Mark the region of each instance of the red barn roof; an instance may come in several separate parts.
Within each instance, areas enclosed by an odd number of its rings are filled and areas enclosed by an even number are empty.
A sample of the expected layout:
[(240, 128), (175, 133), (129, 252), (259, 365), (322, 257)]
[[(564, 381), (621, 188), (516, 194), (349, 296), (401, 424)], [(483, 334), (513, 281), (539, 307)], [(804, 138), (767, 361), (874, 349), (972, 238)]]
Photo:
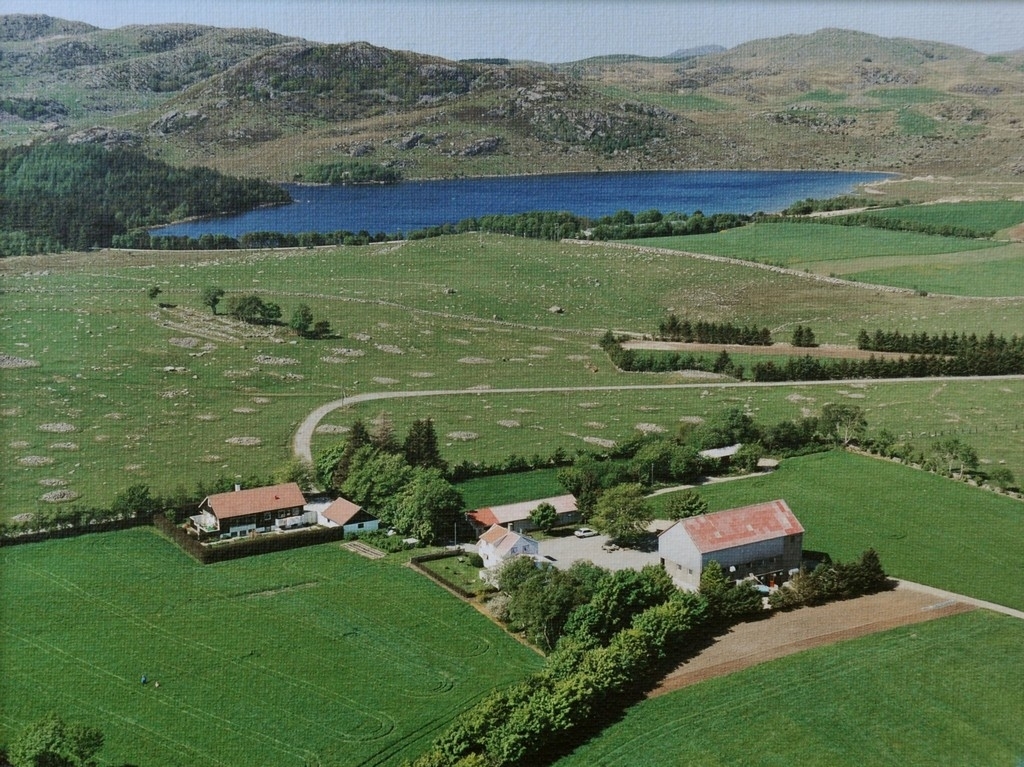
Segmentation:
[(220, 520), (259, 513), (279, 511), (304, 506), (306, 500), (296, 482), (277, 485), (223, 493), (208, 496), (200, 506), (207, 508)]
[(700, 553), (707, 553), (786, 536), (803, 533), (804, 529), (783, 499), (684, 519), (681, 523)]

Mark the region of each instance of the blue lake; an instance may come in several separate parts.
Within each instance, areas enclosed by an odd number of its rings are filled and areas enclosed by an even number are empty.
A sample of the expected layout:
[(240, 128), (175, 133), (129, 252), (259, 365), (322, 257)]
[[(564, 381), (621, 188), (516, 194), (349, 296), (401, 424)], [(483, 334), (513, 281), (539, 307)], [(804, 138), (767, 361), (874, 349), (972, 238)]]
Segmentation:
[(258, 230), (288, 233), (350, 231), (404, 233), (488, 214), (508, 214), (535, 211), (567, 211), (594, 219), (624, 210), (635, 212), (656, 209), (666, 213), (776, 212), (801, 199), (831, 197), (852, 192), (857, 184), (885, 179), (887, 174), (854, 172), (798, 171), (653, 171), (526, 176), (403, 182), (391, 185), (321, 186), (283, 184), (295, 202), (291, 204), (261, 209), (238, 215), (190, 221), (156, 229), (154, 233), (198, 237), (206, 233), (237, 236)]

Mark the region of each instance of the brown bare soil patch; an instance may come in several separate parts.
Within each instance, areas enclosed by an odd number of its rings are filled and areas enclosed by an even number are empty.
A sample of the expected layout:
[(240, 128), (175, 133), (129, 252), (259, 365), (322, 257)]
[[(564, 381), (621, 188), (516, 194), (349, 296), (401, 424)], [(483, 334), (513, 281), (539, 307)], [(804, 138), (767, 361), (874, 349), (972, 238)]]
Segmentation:
[(732, 628), (729, 633), (715, 639), (711, 645), (670, 672), (647, 697), (655, 697), (709, 679), (726, 675), (762, 663), (816, 647), (823, 646), (898, 627), (926, 621), (975, 609), (972, 605), (909, 589), (899, 589), (850, 600), (774, 614), (764, 620), (740, 624)]
[(815, 347), (797, 347), (787, 343), (775, 343), (770, 346), (756, 346), (729, 344), (710, 344), (644, 340), (630, 340), (622, 343), (623, 348), (628, 349), (697, 353), (702, 352), (720, 352), (724, 350), (731, 354), (747, 354), (793, 356), (804, 356), (853, 359), (869, 359), (872, 355), (877, 359), (898, 359), (908, 357), (908, 354), (863, 350), (853, 347), (826, 345)]

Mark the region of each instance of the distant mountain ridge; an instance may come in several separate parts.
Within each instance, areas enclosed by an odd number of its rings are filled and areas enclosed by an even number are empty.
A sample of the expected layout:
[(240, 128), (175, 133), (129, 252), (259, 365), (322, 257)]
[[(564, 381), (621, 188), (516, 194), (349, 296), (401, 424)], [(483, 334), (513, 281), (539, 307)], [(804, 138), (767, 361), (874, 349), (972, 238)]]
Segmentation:
[(726, 47), (715, 44), (705, 45), (687, 48), (679, 49), (669, 54), (666, 58), (672, 58), (674, 59), (695, 57), (709, 55), (726, 51)]
[(817, 168), (889, 170), (912, 173), (1024, 175), (1024, 53), (989, 56), (957, 46), (835, 29), (747, 42), (730, 49), (715, 46), (681, 49), (666, 57), (610, 55), (557, 65), (492, 58), (457, 61), (360, 42), (327, 45), (253, 29), (226, 29), (180, 24), (132, 26), (110, 31), (40, 15), (0, 16), (0, 145), (44, 138), (131, 145), (175, 164), (200, 164), (231, 173), (288, 181), (322, 174), (316, 166), (358, 162), (409, 177), (660, 168)]

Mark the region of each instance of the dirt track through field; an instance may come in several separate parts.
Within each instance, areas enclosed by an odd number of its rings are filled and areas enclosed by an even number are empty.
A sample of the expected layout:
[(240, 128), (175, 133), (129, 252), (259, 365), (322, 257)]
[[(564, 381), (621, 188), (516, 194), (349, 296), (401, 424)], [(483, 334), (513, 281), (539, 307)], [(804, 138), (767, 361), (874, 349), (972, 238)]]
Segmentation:
[(727, 634), (716, 638), (711, 645), (670, 672), (648, 696), (653, 697), (809, 649), (828, 645), (898, 627), (931, 620), (976, 609), (976, 605), (951, 595), (901, 583), (895, 590), (820, 606), (775, 613), (765, 620), (735, 625)]

